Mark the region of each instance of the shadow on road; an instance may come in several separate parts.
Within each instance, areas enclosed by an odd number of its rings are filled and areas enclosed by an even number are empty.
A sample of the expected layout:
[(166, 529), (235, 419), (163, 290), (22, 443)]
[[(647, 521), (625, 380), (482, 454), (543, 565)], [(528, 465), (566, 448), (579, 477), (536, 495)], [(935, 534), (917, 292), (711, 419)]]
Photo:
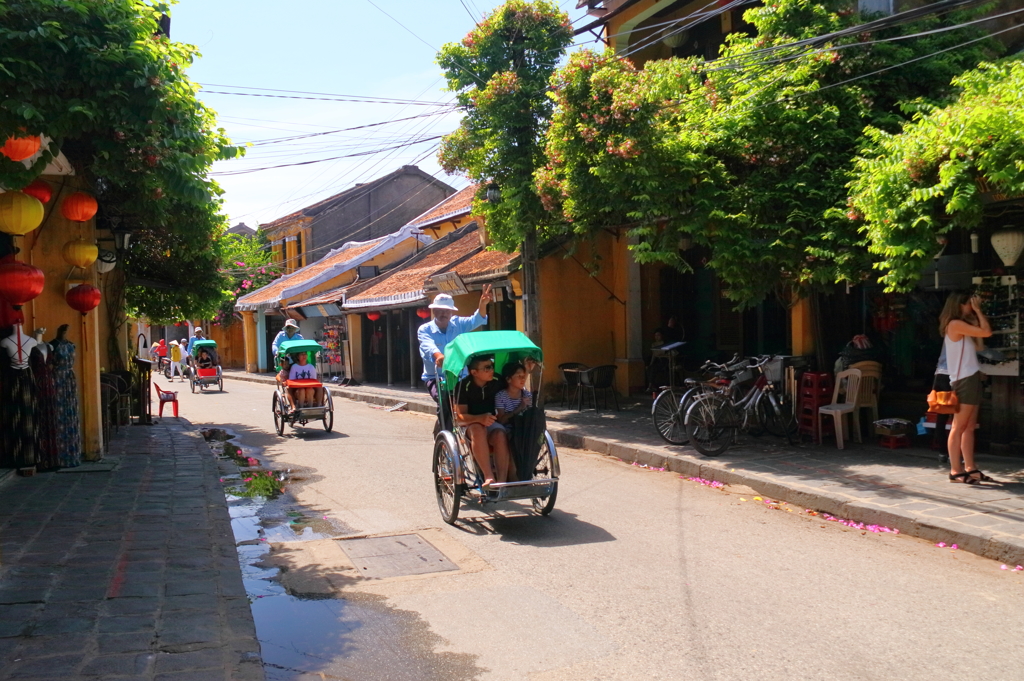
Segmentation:
[(492, 534), (499, 535), (502, 541), (524, 545), (543, 547), (571, 546), (615, 541), (616, 537), (602, 528), (581, 520), (574, 514), (556, 509), (548, 516), (540, 516), (528, 511), (526, 515), (518, 515), (519, 511), (491, 511), (487, 515), (461, 518), (456, 527), (468, 533), (479, 535)]

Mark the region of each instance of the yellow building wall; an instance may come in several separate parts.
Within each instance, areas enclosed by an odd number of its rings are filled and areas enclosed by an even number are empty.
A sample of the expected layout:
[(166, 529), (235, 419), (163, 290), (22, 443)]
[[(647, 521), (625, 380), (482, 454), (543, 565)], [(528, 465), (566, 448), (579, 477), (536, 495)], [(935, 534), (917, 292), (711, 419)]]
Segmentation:
[(422, 228), (421, 231), (435, 239), (439, 239), (448, 234), (451, 233), (475, 220), (482, 225), (483, 221), (474, 216), (469, 215), (465, 215), (460, 217), (456, 217), (448, 221), (426, 228)]
[(211, 325), (208, 330), (207, 337), (217, 342), (220, 361), (223, 368), (238, 369), (245, 368), (245, 341), (242, 321), (236, 319), (230, 326)]
[(359, 314), (347, 314), (348, 339), (351, 356), (350, 373), (351, 377), (360, 382), (365, 381), (365, 373), (362, 359), (363, 355), (362, 328), (362, 316)]

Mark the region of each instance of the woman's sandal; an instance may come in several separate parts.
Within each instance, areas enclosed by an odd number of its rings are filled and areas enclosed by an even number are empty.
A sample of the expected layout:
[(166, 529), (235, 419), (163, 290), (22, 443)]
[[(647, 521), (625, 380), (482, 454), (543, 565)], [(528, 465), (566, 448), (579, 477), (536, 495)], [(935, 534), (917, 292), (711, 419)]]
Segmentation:
[(994, 482), (994, 479), (988, 476), (976, 468), (975, 470), (967, 471), (965, 473), (969, 478), (975, 482)]
[(978, 480), (971, 478), (967, 472), (963, 472), (956, 474), (949, 474), (949, 481), (952, 483), (977, 484)]

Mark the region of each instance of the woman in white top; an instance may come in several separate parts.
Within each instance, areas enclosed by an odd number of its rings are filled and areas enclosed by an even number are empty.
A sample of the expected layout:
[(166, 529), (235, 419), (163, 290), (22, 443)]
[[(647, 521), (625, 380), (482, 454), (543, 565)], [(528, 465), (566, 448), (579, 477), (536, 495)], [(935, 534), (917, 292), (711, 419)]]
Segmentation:
[[(944, 349), (951, 386), (958, 398), (959, 410), (954, 416), (948, 440), (948, 449), (951, 468), (949, 478), (951, 482), (973, 484), (991, 479), (975, 467), (974, 458), (975, 431), (982, 390), (980, 369), (977, 357), (978, 339), (990, 337), (992, 333), (989, 322), (981, 310), (979, 298), (966, 293), (953, 293), (948, 297), (940, 318), (939, 330), (944, 339)], [(974, 316), (978, 321), (977, 326), (966, 320)]]

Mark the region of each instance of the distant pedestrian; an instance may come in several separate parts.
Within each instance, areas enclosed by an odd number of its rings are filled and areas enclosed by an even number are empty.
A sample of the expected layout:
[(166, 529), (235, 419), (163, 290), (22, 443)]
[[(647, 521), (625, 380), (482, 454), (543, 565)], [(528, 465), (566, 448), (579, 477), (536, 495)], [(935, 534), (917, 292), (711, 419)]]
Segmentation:
[(196, 341), (201, 340), (205, 340), (205, 336), (202, 328), (197, 326), (194, 330), (194, 335), (189, 339), (187, 347), (187, 354), (194, 356), (194, 345)]

